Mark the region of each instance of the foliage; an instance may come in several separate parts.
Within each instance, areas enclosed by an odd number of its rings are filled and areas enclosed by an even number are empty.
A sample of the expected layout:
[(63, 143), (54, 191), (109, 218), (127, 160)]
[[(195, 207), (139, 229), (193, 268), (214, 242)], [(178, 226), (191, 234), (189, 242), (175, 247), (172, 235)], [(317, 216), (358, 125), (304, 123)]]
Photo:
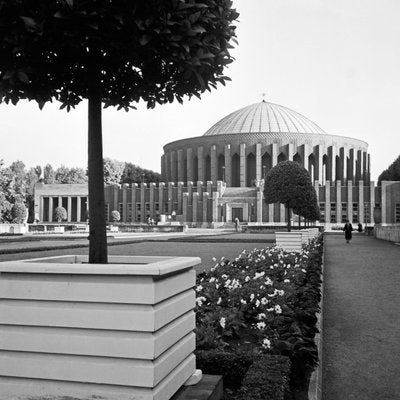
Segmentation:
[(11, 209), (12, 223), (17, 223), (19, 224), (24, 223), (27, 216), (28, 211), (26, 207), (23, 203), (19, 202), (16, 202), (12, 207)]
[(55, 183), (68, 184), (80, 184), (87, 183), (88, 179), (87, 180), (87, 175), (85, 170), (81, 168), (69, 168), (62, 165), (62, 166), (58, 168), (55, 172)]
[(43, 174), (43, 183), (45, 184), (49, 184), (56, 183), (56, 180), (55, 176), (56, 176), (55, 172), (53, 168), (50, 164), (48, 164), (44, 167)]
[(267, 204), (276, 203), (280, 203), (284, 204), (287, 210), (288, 229), (290, 232), (291, 222), (291, 214), (290, 210), (293, 209), (298, 214), (310, 220), (315, 220), (319, 215), (319, 211), (317, 199), (314, 188), (311, 182), (311, 178), (307, 170), (295, 161), (285, 161), (279, 163), (269, 171), (265, 179), (264, 190), (264, 199)]
[(262, 355), (256, 359), (247, 372), (242, 385), (237, 396), (236, 395), (235, 400), (266, 400), (283, 400), (288, 398), (289, 386), (290, 362), (288, 358), (284, 356), (274, 355)]
[(250, 253), (244, 252), (233, 261), (223, 259), (208, 272), (200, 274), (197, 281), (196, 316), (197, 322), (196, 326), (197, 346), (199, 350), (222, 349), (227, 352), (239, 349), (255, 354), (276, 354), (289, 357), (292, 365), (291, 384), (296, 387), (306, 381), (319, 359), (314, 341), (317, 320), (316, 314), (319, 310), (322, 238), (314, 241), (299, 253), (291, 253), (279, 248), (256, 249)]
[(111, 221), (113, 222), (117, 222), (121, 220), (121, 217), (119, 211), (115, 210), (114, 209), (111, 213)]
[(378, 184), (381, 184), (382, 181), (400, 181), (400, 155), (390, 166), (379, 175), (378, 180)]
[(66, 220), (67, 218), (67, 212), (65, 208), (61, 206), (59, 206), (55, 208), (54, 213), (54, 219), (58, 221), (59, 224), (62, 220)]
[(143, 179), (146, 182), (161, 182), (161, 175), (153, 171), (141, 168), (134, 164), (127, 162), (126, 161), (124, 170), (121, 179), (121, 183), (125, 183), (129, 184), (136, 183), (141, 183)]
[(223, 73), (224, 67), (233, 61), (229, 51), (231, 39), (235, 37), (235, 27), (233, 23), (239, 15), (233, 8), (231, 0), (208, 0), (184, 2), (177, 0), (115, 0), (94, 0), (40, 1), (26, 0), (12, 1), (0, 0), (0, 102), (16, 104), (22, 99), (35, 100), (41, 109), (47, 101), (57, 100), (68, 111), (84, 99), (88, 99), (88, 162), (90, 218), (89, 251), (89, 262), (107, 263), (106, 229), (104, 213), (103, 164), (101, 106), (114, 106), (128, 110), (132, 108), (131, 103), (144, 100), (149, 108), (176, 100), (182, 102), (184, 97), (198, 96), (220, 83), (224, 84), (228, 79)]
[(125, 164), (126, 163), (122, 162), (108, 158), (104, 158), (103, 162), (104, 178), (104, 184), (107, 185), (116, 185), (120, 184), (123, 173), (124, 172)]

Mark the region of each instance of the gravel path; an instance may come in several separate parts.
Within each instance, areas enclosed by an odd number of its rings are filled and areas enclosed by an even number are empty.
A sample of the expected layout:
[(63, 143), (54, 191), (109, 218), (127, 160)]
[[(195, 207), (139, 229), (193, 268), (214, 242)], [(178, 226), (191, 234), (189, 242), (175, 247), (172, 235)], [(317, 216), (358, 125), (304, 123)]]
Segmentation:
[(325, 238), (324, 302), (323, 341), (323, 400), (400, 400), (400, 247), (392, 243), (378, 240), (372, 237), (355, 234), (350, 244), (346, 244), (343, 235), (328, 234)]

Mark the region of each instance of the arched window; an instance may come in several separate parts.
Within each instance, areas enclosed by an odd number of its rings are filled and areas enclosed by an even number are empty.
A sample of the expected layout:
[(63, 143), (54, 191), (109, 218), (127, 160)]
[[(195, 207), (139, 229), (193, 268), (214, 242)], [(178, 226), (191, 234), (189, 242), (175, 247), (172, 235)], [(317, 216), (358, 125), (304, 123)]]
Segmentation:
[(221, 153), (218, 157), (217, 162), (217, 179), (223, 181), (227, 180), (226, 179), (226, 177), (224, 175), (225, 160), (225, 156), (222, 154)]
[(256, 178), (256, 159), (255, 154), (251, 153), (247, 156), (247, 167), (246, 186), (249, 187), (254, 186), (254, 185)]
[(232, 172), (232, 186), (235, 187), (240, 187), (240, 157), (236, 152), (232, 157), (232, 162), (231, 166)]
[(211, 180), (211, 159), (210, 155), (207, 155), (205, 158), (205, 180), (206, 182)]
[(272, 167), (272, 158), (270, 154), (266, 152), (262, 157), (262, 176), (261, 174), (262, 179), (265, 179), (266, 174), (268, 174), (268, 173)]
[(196, 182), (198, 181), (198, 158), (196, 155), (193, 159), (193, 165), (192, 163), (193, 173), (193, 181)]

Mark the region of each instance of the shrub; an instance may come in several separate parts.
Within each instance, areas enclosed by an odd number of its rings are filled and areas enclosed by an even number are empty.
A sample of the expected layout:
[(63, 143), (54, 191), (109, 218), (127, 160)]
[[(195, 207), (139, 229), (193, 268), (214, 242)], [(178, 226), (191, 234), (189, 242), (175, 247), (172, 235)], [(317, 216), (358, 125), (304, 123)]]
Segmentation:
[(67, 212), (65, 208), (61, 206), (59, 206), (55, 208), (54, 213), (54, 217), (58, 222), (59, 224), (62, 220), (66, 220), (67, 218)]
[(263, 355), (254, 361), (245, 375), (242, 386), (234, 400), (283, 400), (288, 397), (289, 385), (290, 361), (287, 357), (277, 355)]
[(111, 213), (111, 220), (112, 222), (116, 222), (120, 221), (121, 217), (119, 212), (117, 210), (113, 210)]
[(26, 220), (28, 210), (24, 204), (20, 202), (16, 202), (11, 208), (11, 212), (12, 222), (15, 223), (22, 223)]

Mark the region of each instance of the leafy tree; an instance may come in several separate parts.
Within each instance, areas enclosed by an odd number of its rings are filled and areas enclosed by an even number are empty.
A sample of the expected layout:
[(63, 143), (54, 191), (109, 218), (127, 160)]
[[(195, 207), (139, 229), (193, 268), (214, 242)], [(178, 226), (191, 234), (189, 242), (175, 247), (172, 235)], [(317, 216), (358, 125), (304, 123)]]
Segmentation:
[[(315, 191), (312, 186), (310, 176), (306, 169), (296, 162), (292, 161), (285, 161), (279, 163), (269, 171), (265, 179), (264, 190), (265, 203), (281, 203), (285, 205), (287, 213), (288, 227), (289, 232), (291, 229), (291, 212), (293, 208), (297, 214), (304, 216), (311, 216), (310, 202), (313, 201), (312, 196), (313, 190), (315, 196)], [(311, 207), (314, 207), (314, 202)]]
[(26, 207), (23, 203), (19, 202), (17, 202), (12, 206), (11, 211), (12, 220), (11, 222), (20, 224), (25, 222), (27, 215), (28, 211)]
[(115, 210), (114, 209), (111, 213), (110, 218), (111, 216), (111, 221), (114, 222), (119, 222), (121, 218), (119, 211)]
[(59, 206), (55, 208), (54, 213), (54, 220), (55, 218), (58, 222), (60, 224), (62, 220), (66, 220), (67, 218), (67, 212), (65, 208), (61, 206)]
[(123, 174), (125, 166), (125, 164), (126, 163), (115, 160), (113, 160), (109, 158), (105, 158), (103, 161), (104, 177), (104, 184), (106, 185), (119, 184), (121, 183), (121, 178)]
[(30, 168), (25, 177), (25, 182), (26, 194), (25, 192), (26, 203), (28, 206), (28, 213), (31, 218), (27, 221), (32, 223), (34, 216), (34, 190), (36, 183), (40, 182), (42, 170), (40, 166), (35, 166), (37, 167)]
[(378, 180), (378, 184), (380, 185), (382, 181), (400, 181), (400, 155), (390, 166), (379, 175)]
[(235, 27), (232, 23), (239, 15), (233, 8), (231, 0), (164, 0), (67, 0), (63, 1), (43, 0), (0, 0), (0, 101), (15, 104), (22, 99), (35, 100), (40, 108), (53, 99), (61, 102), (61, 108), (71, 109), (84, 99), (88, 99), (88, 160), (90, 223), (89, 244), (89, 263), (107, 263), (107, 247), (104, 208), (102, 129), (101, 117), (102, 107), (114, 106), (128, 110), (133, 107), (131, 103), (144, 100), (149, 108), (176, 100), (182, 103), (184, 96), (196, 96), (230, 79), (223, 75), (223, 68), (233, 60), (229, 53), (230, 40), (235, 37)]
[(62, 165), (55, 171), (55, 181), (56, 183), (65, 184), (70, 184), (87, 183), (87, 175), (84, 169), (80, 168), (69, 168)]
[(135, 183), (141, 183), (143, 178), (145, 182), (160, 182), (161, 178), (160, 174), (150, 170), (144, 169), (132, 163), (126, 162), (124, 170), (121, 179), (121, 183), (129, 183), (127, 184)]
[(55, 172), (51, 164), (47, 164), (44, 168), (43, 173), (43, 183), (47, 184), (51, 184), (55, 183), (56, 179), (55, 178)]

